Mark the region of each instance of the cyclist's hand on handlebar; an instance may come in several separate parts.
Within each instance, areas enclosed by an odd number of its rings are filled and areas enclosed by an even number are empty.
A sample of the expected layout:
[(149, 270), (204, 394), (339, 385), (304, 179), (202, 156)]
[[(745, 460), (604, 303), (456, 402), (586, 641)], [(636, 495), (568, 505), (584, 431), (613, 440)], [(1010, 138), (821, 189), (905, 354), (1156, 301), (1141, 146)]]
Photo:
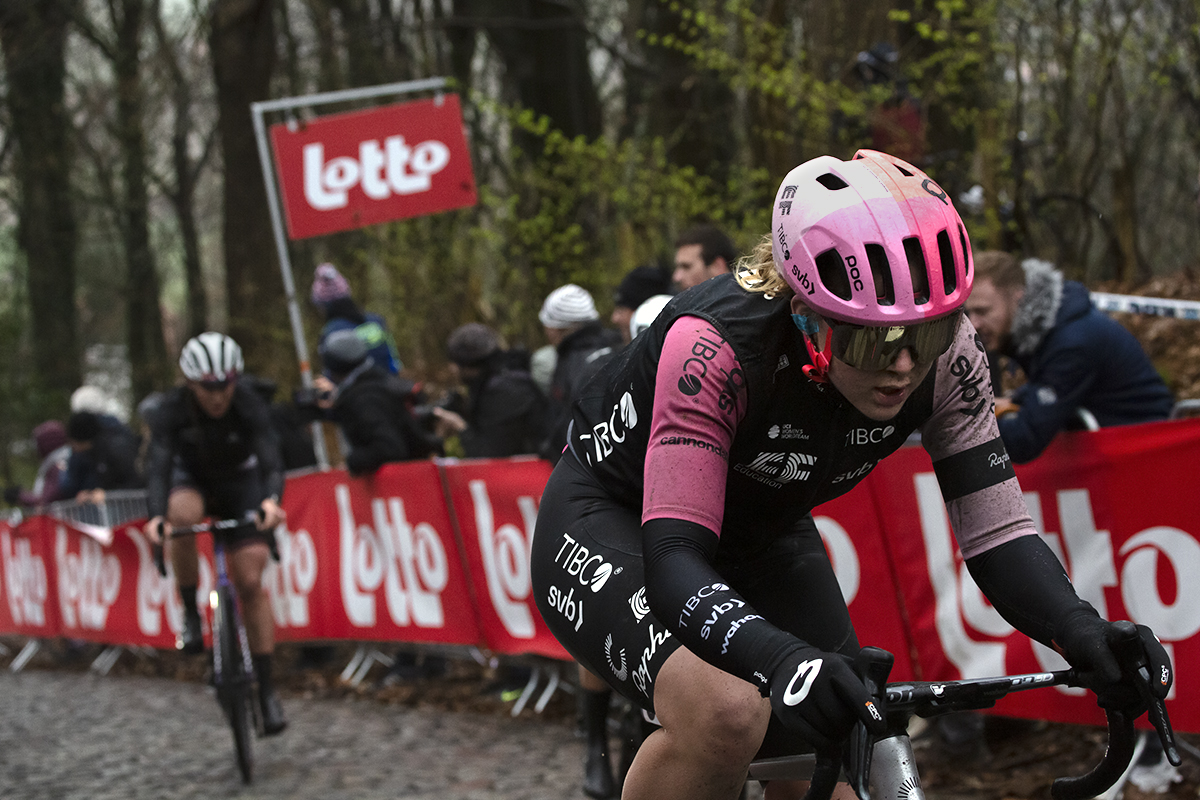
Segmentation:
[(286, 517), (286, 513), (284, 511), (273, 498), (266, 498), (260, 505), (260, 512), (256, 521), (256, 528), (261, 531), (271, 530), (284, 521)]
[(161, 545), (165, 539), (169, 537), (172, 529), (170, 523), (166, 521), (164, 517), (160, 516), (156, 516), (151, 519), (144, 525), (143, 532), (151, 543), (155, 545)]
[[(1056, 641), (1066, 659), (1077, 671), (1081, 683), (1096, 693), (1098, 702), (1102, 708), (1122, 711), (1134, 717), (1140, 716), (1148, 708), (1135, 682), (1138, 678), (1123, 671), (1114, 647), (1117, 638), (1112, 623), (1090, 614), (1076, 614), (1064, 623)], [(1160, 700), (1166, 697), (1173, 681), (1173, 671), (1166, 651), (1148, 626), (1137, 625), (1137, 631), (1147, 674), (1149, 695)]]
[(788, 655), (773, 672), (769, 684), (772, 709), (782, 722), (819, 749), (845, 740), (857, 722), (862, 721), (871, 733), (882, 735), (885, 731), (884, 720), (871, 694), (856, 673), (851, 659), (839, 654), (826, 652), (805, 644)]

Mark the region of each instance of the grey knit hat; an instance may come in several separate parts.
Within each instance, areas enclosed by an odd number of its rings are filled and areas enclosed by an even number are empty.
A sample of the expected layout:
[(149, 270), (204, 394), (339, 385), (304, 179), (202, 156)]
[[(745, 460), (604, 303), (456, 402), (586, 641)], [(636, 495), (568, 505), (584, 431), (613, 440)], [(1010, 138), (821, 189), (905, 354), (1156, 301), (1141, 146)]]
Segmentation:
[(599, 316), (592, 296), (588, 291), (575, 284), (567, 284), (552, 291), (546, 298), (539, 314), (539, 319), (544, 326), (550, 328), (567, 328), (579, 324), (598, 320)]
[(450, 335), (447, 342), (447, 353), (451, 361), (462, 366), (472, 366), (483, 362), (500, 348), (499, 337), (490, 327), (480, 323), (467, 323), (455, 329)]

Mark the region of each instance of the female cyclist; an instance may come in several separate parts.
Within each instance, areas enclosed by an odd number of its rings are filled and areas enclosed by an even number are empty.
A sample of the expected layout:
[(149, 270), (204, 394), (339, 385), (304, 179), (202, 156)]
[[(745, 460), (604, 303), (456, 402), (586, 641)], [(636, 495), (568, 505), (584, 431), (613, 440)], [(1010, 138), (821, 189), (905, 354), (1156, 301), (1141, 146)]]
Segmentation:
[[(673, 298), (651, 326), (592, 380), (573, 410), (568, 449), (545, 488), (533, 543), (532, 581), (542, 616), (569, 652), (583, 665), (656, 715), (661, 727), (641, 747), (625, 782), (624, 798), (736, 798), (755, 753), (794, 737), (818, 748), (843, 738), (859, 719), (877, 731), (882, 723), (850, 661), (860, 647), (810, 510), (850, 489), (917, 430), (931, 457), (961, 550), (977, 584), (1011, 624), (1081, 668), (1103, 705), (1136, 705), (1107, 644), (1108, 623), (1078, 597), (1056, 558), (1037, 535), (997, 430), (984, 350), (961, 310), (973, 283), (972, 257), (965, 228), (945, 192), (917, 168), (894, 157), (865, 149), (847, 162), (825, 155), (791, 170), (776, 194), (770, 235), (733, 274), (714, 278)], [(1145, 627), (1143, 642), (1167, 693), (1171, 677), (1166, 652)], [(788, 797), (798, 786), (773, 783), (768, 798)]]

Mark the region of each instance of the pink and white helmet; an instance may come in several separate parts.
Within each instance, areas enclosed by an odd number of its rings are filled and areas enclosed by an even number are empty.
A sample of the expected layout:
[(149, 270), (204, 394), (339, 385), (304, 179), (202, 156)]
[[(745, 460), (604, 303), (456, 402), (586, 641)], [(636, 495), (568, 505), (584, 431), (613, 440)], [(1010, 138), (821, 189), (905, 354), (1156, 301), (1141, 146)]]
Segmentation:
[(772, 214), (774, 260), (790, 286), (817, 313), (839, 321), (869, 326), (905, 326), (944, 315), (962, 306), (970, 292), (974, 274), (968, 235), (947, 194), (920, 170), (902, 160), (877, 151), (859, 150), (850, 162), (826, 155), (803, 163), (789, 172), (779, 189)]

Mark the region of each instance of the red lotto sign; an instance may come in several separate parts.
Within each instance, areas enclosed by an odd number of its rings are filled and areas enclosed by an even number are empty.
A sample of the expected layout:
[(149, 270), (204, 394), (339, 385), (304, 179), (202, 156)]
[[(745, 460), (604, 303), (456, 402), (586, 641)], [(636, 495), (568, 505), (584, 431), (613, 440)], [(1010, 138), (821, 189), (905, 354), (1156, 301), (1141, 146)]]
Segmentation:
[(470, 156), (462, 126), (462, 116), (458, 95), (448, 94), (437, 98), (324, 117), (300, 125), (276, 124), (270, 130), (290, 239), (298, 239), (474, 205), (476, 193)]

